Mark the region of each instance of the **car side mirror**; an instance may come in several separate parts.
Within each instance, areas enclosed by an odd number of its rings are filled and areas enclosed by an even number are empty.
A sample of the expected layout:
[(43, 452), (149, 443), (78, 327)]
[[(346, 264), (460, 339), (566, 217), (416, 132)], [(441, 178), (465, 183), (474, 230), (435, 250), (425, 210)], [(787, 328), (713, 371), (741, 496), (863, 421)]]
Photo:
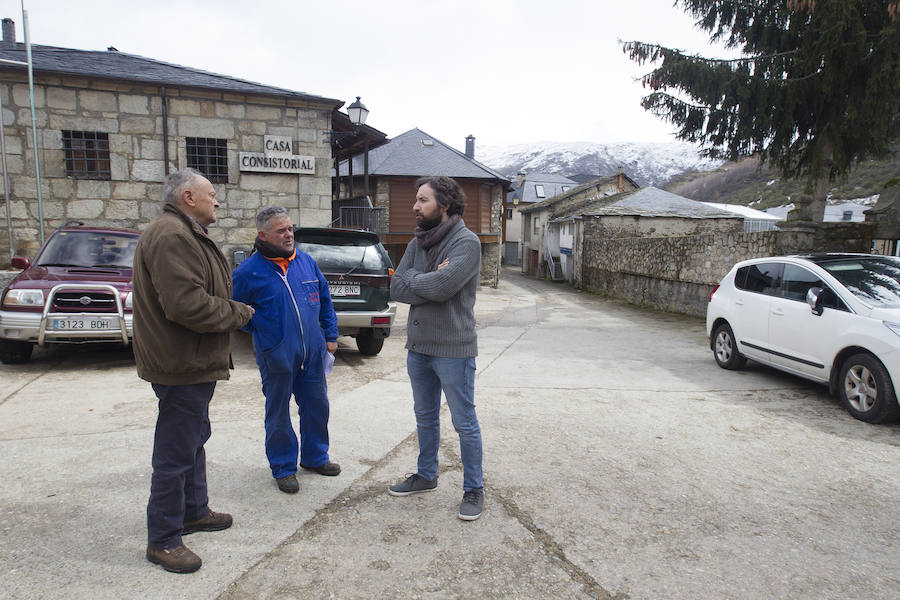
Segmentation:
[(26, 258), (21, 256), (16, 256), (11, 259), (11, 266), (16, 269), (27, 270), (31, 265), (30, 261)]
[(810, 307), (812, 313), (818, 316), (823, 313), (822, 300), (823, 302), (823, 289), (820, 287), (810, 287), (806, 295), (806, 300)]

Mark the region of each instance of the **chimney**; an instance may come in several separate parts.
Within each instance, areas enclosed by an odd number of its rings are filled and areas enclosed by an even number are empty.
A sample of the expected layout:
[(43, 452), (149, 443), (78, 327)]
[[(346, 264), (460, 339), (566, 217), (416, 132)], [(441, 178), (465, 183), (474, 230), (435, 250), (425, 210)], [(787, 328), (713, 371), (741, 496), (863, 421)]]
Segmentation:
[(466, 137), (465, 153), (466, 157), (470, 159), (474, 159), (475, 147), (475, 138), (471, 134)]
[(526, 178), (526, 175), (524, 171), (520, 171), (517, 173), (516, 184), (516, 188), (518, 189), (522, 187)]
[(624, 170), (622, 166), (619, 166), (617, 176), (617, 191), (621, 194), (624, 190)]
[(2, 46), (5, 48), (16, 48), (15, 29), (14, 21), (10, 18), (2, 18)]

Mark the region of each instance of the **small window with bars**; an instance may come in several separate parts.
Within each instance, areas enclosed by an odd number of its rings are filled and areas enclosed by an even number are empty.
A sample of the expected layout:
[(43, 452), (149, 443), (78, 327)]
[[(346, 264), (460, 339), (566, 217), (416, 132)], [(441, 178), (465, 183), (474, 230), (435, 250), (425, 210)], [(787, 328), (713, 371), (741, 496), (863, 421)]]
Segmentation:
[(186, 137), (186, 144), (187, 166), (200, 172), (212, 183), (227, 183), (228, 179), (227, 148), (227, 140), (223, 139), (196, 137)]
[(80, 131), (62, 130), (66, 175), (74, 178), (87, 179), (110, 180), (110, 162), (108, 133), (99, 132)]

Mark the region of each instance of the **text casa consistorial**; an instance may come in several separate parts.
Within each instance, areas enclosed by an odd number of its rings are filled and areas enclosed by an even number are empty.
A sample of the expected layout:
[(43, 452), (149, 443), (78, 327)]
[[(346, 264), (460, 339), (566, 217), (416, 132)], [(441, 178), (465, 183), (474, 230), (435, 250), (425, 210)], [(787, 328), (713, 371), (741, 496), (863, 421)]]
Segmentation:
[(290, 173), (315, 175), (315, 158), (312, 156), (292, 155), (292, 139), (288, 136), (265, 135), (264, 140), (264, 152), (239, 152), (239, 167), (241, 171), (246, 171), (280, 173)]

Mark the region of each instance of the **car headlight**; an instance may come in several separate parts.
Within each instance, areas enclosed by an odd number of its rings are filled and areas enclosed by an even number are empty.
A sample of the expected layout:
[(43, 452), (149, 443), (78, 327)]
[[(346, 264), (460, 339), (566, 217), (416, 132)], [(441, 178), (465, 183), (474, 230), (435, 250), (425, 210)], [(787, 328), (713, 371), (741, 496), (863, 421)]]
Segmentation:
[(895, 323), (887, 321), (883, 321), (883, 324), (894, 333), (900, 336), (900, 323)]
[(9, 289), (3, 301), (3, 306), (28, 306), (43, 307), (44, 303), (44, 295), (42, 290), (38, 289)]
[(133, 292), (128, 292), (128, 293), (125, 298), (124, 303), (124, 308), (133, 309)]

